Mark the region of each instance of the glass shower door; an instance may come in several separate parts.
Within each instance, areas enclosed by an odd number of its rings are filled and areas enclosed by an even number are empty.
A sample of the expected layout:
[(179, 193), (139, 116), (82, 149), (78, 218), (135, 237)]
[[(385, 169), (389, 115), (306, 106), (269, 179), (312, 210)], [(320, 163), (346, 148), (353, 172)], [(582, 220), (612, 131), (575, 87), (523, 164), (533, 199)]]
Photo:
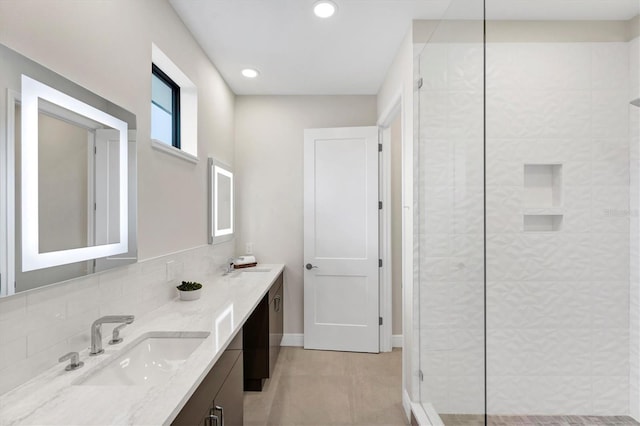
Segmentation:
[[(474, 2), (476, 9), (469, 2), (453, 1), (443, 20), (414, 22), (414, 33), (423, 36), (424, 45), (418, 55), (418, 115), (414, 153), (417, 165), (416, 182), (418, 204), (416, 226), (418, 245), (416, 260), (419, 270), (416, 294), (419, 294), (419, 319), (420, 397), (423, 406), (433, 422), (437, 421), (436, 413), (446, 425), (483, 424), (485, 408), (484, 345), (484, 131), (483, 95), (484, 85), (483, 13), (482, 2)], [(453, 19), (461, 15), (466, 19)]]

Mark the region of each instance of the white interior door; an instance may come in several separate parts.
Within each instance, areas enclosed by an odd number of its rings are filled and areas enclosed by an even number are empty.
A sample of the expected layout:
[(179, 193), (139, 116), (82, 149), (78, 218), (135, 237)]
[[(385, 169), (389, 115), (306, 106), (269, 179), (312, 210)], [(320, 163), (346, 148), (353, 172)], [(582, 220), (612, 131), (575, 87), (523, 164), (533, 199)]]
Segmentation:
[(364, 352), (379, 352), (378, 178), (378, 127), (305, 129), (304, 159), (304, 348), (317, 349)]

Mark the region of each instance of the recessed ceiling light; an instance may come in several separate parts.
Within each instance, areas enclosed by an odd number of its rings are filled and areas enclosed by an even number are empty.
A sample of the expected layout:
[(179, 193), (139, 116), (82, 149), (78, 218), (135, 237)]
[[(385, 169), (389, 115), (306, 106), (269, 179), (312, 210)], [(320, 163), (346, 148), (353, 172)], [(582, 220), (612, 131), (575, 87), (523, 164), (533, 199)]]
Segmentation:
[(324, 18), (328, 18), (334, 15), (337, 9), (337, 5), (333, 2), (328, 0), (322, 0), (315, 3), (313, 9), (314, 13), (317, 17)]
[(256, 78), (259, 74), (259, 72), (257, 70), (249, 68), (248, 68), (241, 70), (242, 75), (247, 78)]

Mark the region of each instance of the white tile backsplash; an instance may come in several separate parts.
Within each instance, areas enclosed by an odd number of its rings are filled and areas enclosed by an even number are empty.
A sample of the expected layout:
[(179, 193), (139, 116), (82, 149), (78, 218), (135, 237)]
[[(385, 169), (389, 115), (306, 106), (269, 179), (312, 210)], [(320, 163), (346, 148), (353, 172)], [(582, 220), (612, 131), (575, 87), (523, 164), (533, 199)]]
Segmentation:
[[(90, 338), (89, 332), (91, 323), (101, 316), (112, 314), (132, 314), (139, 316), (159, 307), (177, 296), (174, 288), (179, 280), (197, 280), (205, 274), (219, 270), (229, 256), (233, 255), (233, 242), (214, 246), (204, 246), (164, 256), (62, 283), (0, 299), (0, 376), (0, 394), (12, 389), (56, 364), (59, 357), (70, 351), (80, 351), (88, 347)], [(167, 281), (167, 265), (168, 261), (173, 261), (174, 280)], [(105, 326), (105, 335), (110, 332), (109, 326)]]

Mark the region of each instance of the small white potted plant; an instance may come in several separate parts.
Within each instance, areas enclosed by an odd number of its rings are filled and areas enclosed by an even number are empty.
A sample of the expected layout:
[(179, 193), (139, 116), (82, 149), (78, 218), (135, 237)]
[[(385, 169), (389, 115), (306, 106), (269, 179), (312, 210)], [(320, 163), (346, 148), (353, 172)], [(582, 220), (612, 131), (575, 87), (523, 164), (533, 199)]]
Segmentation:
[(199, 299), (201, 295), (202, 284), (195, 282), (182, 281), (182, 284), (176, 287), (179, 293), (181, 300), (190, 301)]

